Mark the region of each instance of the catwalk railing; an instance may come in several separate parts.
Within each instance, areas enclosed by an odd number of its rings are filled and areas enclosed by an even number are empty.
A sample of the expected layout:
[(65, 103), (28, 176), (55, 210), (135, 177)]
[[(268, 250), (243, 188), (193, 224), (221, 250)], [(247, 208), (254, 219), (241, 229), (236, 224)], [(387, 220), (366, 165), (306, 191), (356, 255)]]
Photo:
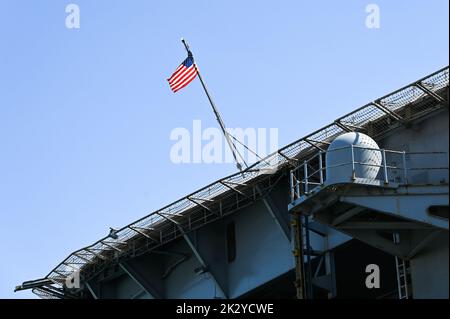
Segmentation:
[[(440, 184), (449, 182), (448, 152), (409, 152), (372, 148), (354, 145), (343, 147), (327, 151), (319, 151), (294, 169), (290, 170), (290, 191), (291, 203), (300, 198), (316, 192), (325, 186), (355, 182), (381, 186), (417, 184)], [(326, 157), (338, 152), (349, 159), (326, 165)], [(327, 174), (333, 171), (339, 177), (328, 178)], [(420, 172), (428, 172), (424, 177)]]

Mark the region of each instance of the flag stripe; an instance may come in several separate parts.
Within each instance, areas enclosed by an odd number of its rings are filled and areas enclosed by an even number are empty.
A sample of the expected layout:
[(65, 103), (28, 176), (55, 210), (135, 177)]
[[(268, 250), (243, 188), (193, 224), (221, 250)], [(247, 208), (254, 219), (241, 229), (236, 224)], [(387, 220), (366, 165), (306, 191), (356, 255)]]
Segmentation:
[(198, 72), (193, 60), (192, 56), (190, 54), (180, 65), (171, 76), (167, 80), (171, 89), (174, 93), (188, 85), (188, 84), (194, 80)]
[(196, 73), (196, 71), (194, 67), (190, 67), (192, 68), (186, 69), (186, 70), (181, 77), (180, 77), (175, 81), (169, 84), (173, 87), (176, 87), (179, 83), (183, 82), (186, 78), (191, 76), (191, 74)]
[(189, 84), (195, 77), (196, 76), (195, 74), (193, 75), (188, 79), (182, 83), (178, 86), (173, 88), (174, 91), (177, 91)]
[(172, 84), (179, 81), (177, 80), (181, 79), (179, 78), (185, 76), (188, 71), (192, 69), (195, 69), (194, 65), (191, 65), (191, 66), (187, 68), (188, 67), (183, 66), (183, 68), (178, 71), (176, 75), (175, 73), (174, 76), (168, 81)]
[(192, 75), (184, 80), (182, 84), (181, 82), (178, 86), (174, 87), (173, 88), (174, 92), (175, 92), (189, 84), (192, 80), (194, 80), (197, 74), (195, 71), (193, 74), (192, 72)]
[(181, 74), (186, 70), (186, 67), (183, 65), (181, 65), (169, 79), (169, 82), (172, 82), (176, 80), (180, 75)]
[(178, 82), (178, 80), (184, 76), (185, 76), (186, 72), (192, 68), (187, 68), (183, 67), (183, 69), (178, 72), (174, 77), (173, 79), (169, 81), (171, 85), (172, 85), (177, 82)]

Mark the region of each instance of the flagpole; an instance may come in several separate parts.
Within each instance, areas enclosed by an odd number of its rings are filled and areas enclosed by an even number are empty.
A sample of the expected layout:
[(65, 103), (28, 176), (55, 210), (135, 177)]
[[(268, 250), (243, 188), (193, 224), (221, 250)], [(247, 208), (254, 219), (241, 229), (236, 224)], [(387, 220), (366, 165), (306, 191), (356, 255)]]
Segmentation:
[[(221, 129), (232, 152), (232, 154), (236, 163), (237, 168), (242, 172), (242, 164), (238, 161), (236, 153), (236, 146), (232, 142), (226, 129), (225, 125), (211, 96), (202, 77), (196, 64), (194, 59), (194, 66), (197, 72), (198, 77), (208, 99)], [(193, 55), (187, 43), (183, 37), (181, 40), (184, 45), (187, 52), (189, 56), (193, 58)], [(241, 158), (245, 166), (248, 167), (248, 166), (244, 158), (243, 159), (241, 155)]]
[[(223, 133), (232, 152), (234, 158), (236, 162), (237, 167), (244, 177), (244, 173), (242, 170), (242, 166), (237, 159), (236, 154), (237, 150), (235, 146), (230, 139), (228, 132), (226, 131), (224, 123), (208, 91), (206, 86), (196, 65), (194, 60), (194, 66), (196, 69), (199, 79), (206, 94), (210, 103), (214, 113)], [(268, 202), (258, 184), (256, 184), (255, 188), (262, 196), (261, 200), (264, 204), (272, 217), (274, 221), (280, 228), (282, 232), (286, 237), (289, 242), (291, 240), (289, 235), (285, 231), (283, 227), (275, 215), (272, 205)], [(181, 40), (184, 45), (189, 56), (193, 58), (193, 55), (186, 41), (182, 38)], [(240, 156), (246, 168), (248, 168), (248, 165), (245, 160), (242, 156)], [(304, 298), (301, 295), (300, 298)]]

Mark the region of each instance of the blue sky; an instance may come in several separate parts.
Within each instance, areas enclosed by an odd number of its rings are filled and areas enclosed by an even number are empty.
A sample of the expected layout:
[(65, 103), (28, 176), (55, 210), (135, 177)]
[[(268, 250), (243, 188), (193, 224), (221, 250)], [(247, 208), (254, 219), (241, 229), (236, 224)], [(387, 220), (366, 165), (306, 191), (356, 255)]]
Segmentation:
[[(34, 298), (30, 292), (13, 293), (14, 286), (25, 280), (43, 277), (71, 252), (106, 235), (109, 227), (120, 227), (234, 171), (233, 164), (173, 164), (168, 156), (174, 142), (168, 138), (175, 127), (192, 128), (192, 120), (199, 119), (205, 127), (215, 127), (216, 123), (198, 79), (175, 95), (171, 92), (165, 80), (186, 56), (180, 38), (185, 37), (189, 42), (205, 79), (228, 127), (278, 128), (280, 146), (299, 138), (357, 107), (426, 75), (448, 64), (448, 0), (349, 1), (205, 1), (44, 0), (38, 1), (0, 0), (0, 185), (0, 298)], [(67, 29), (65, 8), (68, 3), (76, 3), (81, 9), (80, 29)], [(380, 7), (380, 29), (367, 29), (365, 7), (372, 2)]]

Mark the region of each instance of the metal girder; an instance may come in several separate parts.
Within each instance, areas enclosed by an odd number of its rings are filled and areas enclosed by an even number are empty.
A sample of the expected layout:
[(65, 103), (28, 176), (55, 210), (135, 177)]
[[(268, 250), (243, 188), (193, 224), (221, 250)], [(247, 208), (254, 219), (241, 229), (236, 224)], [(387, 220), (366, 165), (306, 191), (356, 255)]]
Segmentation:
[(266, 208), (271, 216), (275, 221), (288, 241), (289, 243), (291, 239), (290, 236), (289, 226), (287, 222), (283, 217), (281, 212), (280, 211), (273, 202), (273, 201), (270, 196), (270, 192), (264, 197), (262, 199), (263, 203)]
[(442, 231), (434, 229), (401, 230), (397, 231), (400, 235), (401, 240), (399, 243), (395, 243), (391, 240), (384, 237), (375, 229), (342, 229), (342, 231), (357, 239), (362, 241), (374, 247), (406, 260), (410, 260), (412, 258), (434, 238)]
[(80, 256), (86, 258), (91, 258), (93, 254), (92, 252), (85, 250), (87, 249), (83, 249), (81, 250), (80, 250), (74, 253), (74, 255)]
[(92, 252), (92, 248), (85, 248), (85, 250), (93, 254), (97, 257), (101, 259), (106, 261), (107, 259), (106, 257), (100, 254), (93, 251)]
[(305, 137), (304, 141), (320, 151), (324, 151), (324, 149), (317, 145), (313, 142), (309, 140), (306, 138)]
[(351, 218), (357, 215), (366, 209), (365, 207), (355, 206), (344, 213), (336, 217), (332, 220), (331, 225), (334, 226), (338, 225), (346, 220)]
[(308, 224), (308, 230), (322, 237), (326, 237), (327, 235), (327, 226), (324, 225), (318, 222), (311, 220), (310, 220)]
[(218, 279), (217, 273), (212, 269), (210, 267), (204, 259), (204, 258), (193, 242), (192, 233), (188, 234), (187, 233), (183, 233), (183, 237), (198, 261), (206, 273), (207, 272), (208, 272), (215, 283), (219, 288), (222, 292), (224, 296), (228, 299), (228, 292), (225, 286), (226, 283)]
[(397, 244), (393, 242), (393, 241), (382, 236), (374, 229), (346, 229), (342, 231), (344, 231), (351, 236), (367, 244), (389, 253), (395, 256), (397, 256), (403, 259), (408, 259), (410, 245), (403, 241)]
[(215, 214), (212, 210), (203, 204), (201, 203), (197, 200), (191, 197), (187, 197), (188, 200), (202, 207), (212, 213)]
[(388, 115), (392, 118), (404, 124), (406, 121), (400, 116), (390, 110), (381, 104), (381, 102), (377, 100), (377, 101), (372, 102), (373, 107), (374, 106)]
[(181, 233), (183, 237), (186, 237), (187, 236), (185, 230), (181, 227), (180, 223), (179, 223), (176, 221), (167, 216), (163, 215), (160, 215), (164, 218), (170, 221), (175, 224), (175, 225), (179, 230)]
[[(84, 265), (85, 263), (80, 262), (76, 262), (70, 261), (72, 262), (66, 262), (64, 263), (68, 266), (71, 265)], [(72, 268), (74, 267), (72, 266), (71, 266)], [(76, 257), (78, 257), (77, 255)]]
[(143, 236), (148, 239), (153, 240), (155, 242), (160, 243), (160, 241), (155, 239), (148, 234), (143, 231), (148, 229), (138, 227), (136, 226), (129, 226), (130, 229), (139, 234)]
[(353, 132), (354, 130), (349, 127), (341, 122), (337, 120), (333, 122), (335, 123), (334, 124), (341, 128), (342, 129), (347, 132)]
[(309, 141), (314, 143), (321, 144), (329, 145), (332, 143), (324, 141), (320, 141), (313, 139), (312, 139), (308, 137), (309, 138), (305, 138), (305, 140), (307, 139)]
[(181, 224), (170, 217), (166, 216), (167, 215), (162, 213), (158, 213), (156, 214), (167, 220), (173, 223), (178, 226)]
[(250, 197), (241, 191), (234, 188), (229, 185), (225, 182), (221, 181), (220, 183), (229, 189), (247, 198), (247, 199), (251, 199)]
[(435, 205), (448, 205), (449, 201), (448, 192), (444, 193), (414, 194), (414, 190), (410, 187), (408, 189), (408, 195), (387, 194), (379, 195), (365, 195), (353, 196), (350, 194), (346, 196), (341, 196), (340, 200), (344, 202), (349, 203), (387, 214), (395, 217), (426, 224), (428, 224), (441, 229), (449, 230), (449, 223), (448, 219), (433, 216), (427, 213), (428, 207)]
[[(298, 163), (298, 159), (293, 158), (286, 155), (280, 151), (277, 152), (277, 153), (287, 160), (288, 162), (292, 162), (291, 161), (295, 163)], [(294, 166), (296, 165), (294, 164), (293, 164)]]
[(163, 296), (161, 292), (156, 290), (151, 284), (130, 265), (123, 262), (119, 263), (119, 265), (122, 270), (142, 289), (150, 295), (154, 297), (155, 298), (159, 299), (163, 298)]
[[(53, 271), (63, 277), (67, 277), (67, 275), (63, 273), (62, 274), (59, 270), (55, 270)], [(69, 274), (71, 273), (70, 271)]]
[(240, 183), (229, 181), (221, 181), (226, 183), (229, 184), (239, 186), (245, 187), (249, 185), (245, 183)]
[[(170, 275), (171, 272), (180, 264), (187, 260), (190, 256), (190, 255), (185, 254), (181, 254), (180, 253), (181, 257), (173, 263), (167, 267), (162, 276), (163, 279)], [(153, 251), (153, 253), (158, 253), (155, 251)]]
[(132, 296), (131, 297), (130, 299), (134, 300), (136, 299), (143, 294), (147, 292), (143, 289), (142, 289), (136, 293)]
[(90, 263), (92, 261), (90, 260), (85, 258), (78, 253), (74, 253), (74, 257), (75, 256), (85, 261), (86, 263)]
[(49, 277), (47, 278), (55, 284), (60, 285), (62, 284), (60, 283), (64, 283), (67, 278), (66, 276), (61, 276), (63, 277)]
[(328, 275), (317, 276), (312, 278), (312, 283), (313, 285), (326, 290), (328, 291), (332, 291), (333, 287), (332, 289), (333, 284), (332, 281), (333, 277), (332, 274), (326, 274)]
[(434, 99), (439, 103), (444, 104), (447, 102), (445, 99), (429, 89), (420, 82), (416, 82), (418, 83), (415, 83), (415, 86), (419, 88), (419, 89), (423, 91)]
[(214, 200), (210, 199), (201, 198), (190, 196), (188, 198), (189, 200), (202, 201), (211, 202), (215, 202)]
[(43, 279), (38, 279), (36, 280), (23, 282), (21, 285), (15, 287), (14, 292), (33, 288), (40, 287), (53, 284), (53, 281), (47, 278), (41, 278)]
[(79, 271), (80, 269), (73, 266), (70, 264), (74, 264), (75, 263), (71, 263), (63, 262), (62, 264), (66, 266), (71, 268), (76, 271)]
[(99, 299), (99, 294), (95, 292), (93, 288), (89, 282), (87, 281), (84, 282), (84, 283), (88, 289), (89, 293), (90, 292), (94, 299)]
[(341, 123), (343, 125), (344, 125), (348, 128), (352, 129), (352, 131), (358, 130), (361, 131), (366, 131), (368, 130), (364, 127), (353, 124), (347, 122), (343, 123), (345, 122), (338, 122)]
[(429, 225), (410, 222), (396, 222), (388, 221), (390, 222), (370, 221), (364, 221), (354, 222), (348, 221), (350, 222), (345, 222), (336, 226), (340, 229), (369, 229), (388, 230), (411, 229), (429, 229), (433, 227)]
[(101, 241), (101, 243), (108, 247), (109, 247), (119, 252), (122, 252), (122, 250), (116, 247), (111, 244)]
[(326, 274), (330, 276), (330, 287), (331, 289), (329, 290), (328, 297), (329, 299), (334, 298), (337, 294), (336, 278), (336, 274), (334, 256), (334, 252), (330, 251), (326, 251), (324, 255), (325, 263), (325, 268)]
[(408, 257), (409, 259), (413, 257), (423, 248), (428, 244), (440, 234), (444, 231), (433, 231), (424, 236), (422, 240), (418, 242), (415, 246), (412, 247), (408, 255)]
[(127, 245), (129, 244), (125, 241), (116, 240), (112, 242), (102, 241), (102, 243), (114, 244)]

